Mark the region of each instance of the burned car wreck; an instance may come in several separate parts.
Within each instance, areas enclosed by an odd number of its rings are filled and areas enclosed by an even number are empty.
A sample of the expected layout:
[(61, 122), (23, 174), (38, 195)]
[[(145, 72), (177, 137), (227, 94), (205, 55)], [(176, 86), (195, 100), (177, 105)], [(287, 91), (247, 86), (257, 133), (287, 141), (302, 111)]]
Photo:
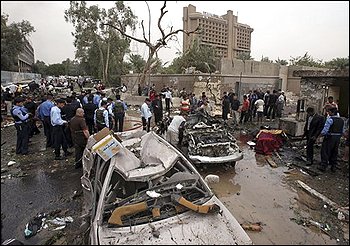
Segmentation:
[(195, 164), (216, 163), (230, 163), (233, 167), (237, 161), (243, 159), (243, 154), (236, 142), (237, 142), (234, 136), (232, 135), (233, 129), (226, 124), (222, 119), (216, 118), (200, 111), (189, 115), (185, 125), (182, 138), (182, 145), (188, 146), (188, 156)]
[(216, 244), (252, 244), (252, 241), (230, 212), (212, 192), (207, 184), (187, 158), (178, 150), (162, 138), (153, 132), (149, 132), (141, 137), (139, 159), (127, 146), (127, 141), (120, 142), (120, 150), (110, 159), (106, 161), (96, 153), (92, 151), (92, 146), (96, 144), (96, 140), (91, 136), (85, 149), (83, 159), (83, 175), (81, 179), (85, 201), (84, 209), (90, 218), (89, 244)]

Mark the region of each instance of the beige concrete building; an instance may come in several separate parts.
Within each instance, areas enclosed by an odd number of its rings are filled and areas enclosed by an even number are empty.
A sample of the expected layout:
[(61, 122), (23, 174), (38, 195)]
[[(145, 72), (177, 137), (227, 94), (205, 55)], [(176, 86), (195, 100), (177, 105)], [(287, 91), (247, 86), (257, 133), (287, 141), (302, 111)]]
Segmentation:
[(221, 16), (204, 12), (202, 13), (196, 12), (196, 7), (191, 4), (183, 8), (183, 29), (189, 31), (193, 31), (199, 26), (201, 29), (201, 33), (188, 35), (184, 34), (183, 37), (183, 53), (190, 47), (192, 42), (196, 39), (203, 45), (209, 45), (216, 49), (216, 56), (219, 58), (228, 58), (230, 59), (238, 57), (242, 53), (250, 54), (251, 50), (251, 34), (254, 30), (249, 25), (238, 23), (238, 17), (234, 15), (232, 10), (228, 10), (226, 14)]

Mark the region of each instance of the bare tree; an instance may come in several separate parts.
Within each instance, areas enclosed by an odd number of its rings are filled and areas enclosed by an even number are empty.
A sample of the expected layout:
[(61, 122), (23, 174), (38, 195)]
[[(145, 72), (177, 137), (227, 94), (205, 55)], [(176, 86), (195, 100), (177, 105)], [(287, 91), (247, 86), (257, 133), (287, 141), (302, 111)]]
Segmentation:
[(158, 27), (160, 31), (162, 36), (157, 40), (155, 44), (152, 44), (150, 40), (147, 39), (143, 22), (143, 19), (141, 22), (143, 33), (143, 39), (136, 38), (127, 34), (126, 35), (126, 30), (120, 22), (118, 22), (118, 26), (116, 26), (111, 23), (106, 23), (104, 24), (114, 28), (120, 32), (124, 36), (140, 43), (144, 43), (150, 49), (149, 55), (140, 78), (140, 84), (144, 84), (147, 73), (150, 73), (152, 66), (151, 62), (154, 55), (156, 55), (159, 49), (166, 46), (168, 41), (174, 36), (180, 32), (182, 32), (188, 35), (199, 32), (199, 25), (194, 31), (189, 31), (181, 29), (173, 30), (173, 26), (171, 27), (169, 32), (165, 33), (164, 29), (162, 28), (161, 23), (162, 19), (169, 10), (165, 10), (166, 6), (166, 1), (164, 1), (164, 5), (161, 9), (160, 17), (158, 19)]

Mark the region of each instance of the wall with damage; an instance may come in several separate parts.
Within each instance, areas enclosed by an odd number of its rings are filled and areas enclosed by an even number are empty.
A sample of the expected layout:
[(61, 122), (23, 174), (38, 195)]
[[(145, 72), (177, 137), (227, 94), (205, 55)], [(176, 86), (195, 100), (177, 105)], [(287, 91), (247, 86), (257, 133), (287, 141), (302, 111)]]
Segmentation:
[(300, 96), (302, 99), (306, 99), (306, 107), (304, 108), (311, 107), (315, 108), (316, 112), (321, 113), (322, 113), (323, 106), (325, 102), (326, 94), (326, 89), (325, 85), (329, 83), (333, 83), (335, 79), (331, 78), (302, 78), (300, 82)]

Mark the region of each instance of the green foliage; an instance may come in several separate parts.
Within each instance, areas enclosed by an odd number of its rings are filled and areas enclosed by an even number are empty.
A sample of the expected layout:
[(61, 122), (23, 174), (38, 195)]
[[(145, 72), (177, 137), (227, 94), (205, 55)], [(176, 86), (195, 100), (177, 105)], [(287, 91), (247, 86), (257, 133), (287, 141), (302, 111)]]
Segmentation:
[(163, 69), (163, 73), (183, 73), (187, 68), (191, 67), (195, 67), (199, 71), (206, 73), (211, 73), (215, 72), (216, 68), (215, 66), (216, 62), (215, 51), (211, 46), (201, 45), (199, 44), (198, 40), (195, 40), (192, 45), (185, 53), (174, 59), (171, 65), (165, 69)]
[(316, 60), (306, 52), (304, 55), (305, 56), (299, 56), (295, 58), (293, 57), (291, 57), (290, 61), (290, 65), (297, 66), (301, 66), (318, 67), (324, 67), (322, 60)]
[(1, 70), (12, 71), (17, 71), (17, 62), (18, 56), (23, 49), (28, 38), (32, 32), (36, 32), (34, 28), (28, 21), (24, 20), (21, 22), (8, 24), (8, 14), (2, 14), (1, 17)]
[(130, 40), (120, 36), (112, 27), (103, 24), (109, 23), (121, 25), (125, 28), (135, 29), (135, 21), (136, 17), (132, 12), (130, 7), (125, 6), (122, 1), (116, 2), (114, 7), (106, 10), (95, 5), (88, 7), (85, 1), (78, 2), (71, 0), (69, 9), (65, 11), (65, 20), (72, 23), (75, 28), (73, 35), (75, 38), (74, 44), (76, 48), (76, 57), (80, 62), (86, 73), (101, 78), (107, 83), (111, 78), (110, 74), (115, 77), (120, 75), (123, 70), (123, 60), (124, 56), (129, 50), (129, 46)]
[(131, 65), (131, 70), (135, 73), (140, 73), (142, 72), (144, 67), (146, 63), (146, 62), (141, 56), (141, 55), (136, 54), (138, 55), (131, 54), (129, 57), (130, 67)]
[(274, 62), (267, 57), (262, 56), (261, 61), (262, 62), (267, 62), (272, 63)]
[(36, 73), (40, 74), (44, 77), (48, 75), (46, 71), (47, 71), (47, 64), (46, 66), (45, 62), (37, 60), (36, 63), (33, 64), (33, 73)]
[(277, 60), (275, 60), (275, 63), (282, 65), (288, 65), (288, 61), (281, 59), (280, 60), (279, 56)]
[(347, 67), (349, 67), (349, 56), (346, 58), (335, 58), (330, 61), (327, 62), (326, 61), (324, 66), (328, 68), (337, 69), (343, 69)]
[(66, 74), (65, 73), (65, 68), (63, 64), (58, 64), (58, 63), (56, 64), (51, 64), (47, 67), (46, 71), (47, 75), (50, 75), (58, 77), (58, 76)]
[(250, 53), (247, 52), (244, 52), (240, 53), (237, 57), (237, 59), (244, 60), (242, 61), (249, 60), (253, 60), (255, 59), (250, 56)]

